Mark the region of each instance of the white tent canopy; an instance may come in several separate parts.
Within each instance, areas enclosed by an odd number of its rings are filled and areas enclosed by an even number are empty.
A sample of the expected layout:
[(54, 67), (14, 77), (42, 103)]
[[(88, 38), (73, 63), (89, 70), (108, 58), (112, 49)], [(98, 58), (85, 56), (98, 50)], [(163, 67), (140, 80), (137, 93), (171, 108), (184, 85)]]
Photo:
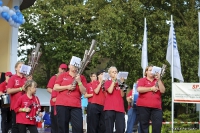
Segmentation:
[(37, 88), (36, 95), (38, 97), (40, 101), (41, 106), (50, 106), (50, 100), (51, 96), (50, 93), (47, 92), (47, 89), (39, 88)]

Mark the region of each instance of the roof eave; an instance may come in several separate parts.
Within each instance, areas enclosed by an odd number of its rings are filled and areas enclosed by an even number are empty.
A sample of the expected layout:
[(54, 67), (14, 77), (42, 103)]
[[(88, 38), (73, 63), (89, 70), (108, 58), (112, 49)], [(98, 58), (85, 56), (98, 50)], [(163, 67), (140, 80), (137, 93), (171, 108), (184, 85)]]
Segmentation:
[(20, 6), (20, 10), (23, 10), (28, 8), (34, 4), (36, 0), (23, 0), (23, 1)]

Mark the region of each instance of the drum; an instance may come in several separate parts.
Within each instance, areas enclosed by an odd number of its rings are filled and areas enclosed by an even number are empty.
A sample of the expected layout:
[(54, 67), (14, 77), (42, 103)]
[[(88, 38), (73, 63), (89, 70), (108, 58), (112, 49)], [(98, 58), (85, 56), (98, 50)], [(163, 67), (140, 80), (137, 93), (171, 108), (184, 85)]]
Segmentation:
[(1, 104), (1, 108), (2, 106), (3, 108), (6, 107), (10, 107), (10, 95), (8, 94), (2, 94), (0, 97)]

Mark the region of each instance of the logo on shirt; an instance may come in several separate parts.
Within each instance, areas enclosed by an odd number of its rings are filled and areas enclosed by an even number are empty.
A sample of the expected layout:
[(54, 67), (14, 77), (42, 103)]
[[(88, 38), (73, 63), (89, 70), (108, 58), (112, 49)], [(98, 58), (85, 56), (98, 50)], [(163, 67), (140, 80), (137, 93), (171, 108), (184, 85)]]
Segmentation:
[(91, 93), (93, 90), (93, 88), (91, 86), (90, 89)]
[(19, 84), (19, 80), (15, 80), (15, 86), (18, 86)]
[(63, 80), (69, 80), (67, 78), (63, 78)]
[(116, 87), (116, 90), (120, 90), (120, 87)]

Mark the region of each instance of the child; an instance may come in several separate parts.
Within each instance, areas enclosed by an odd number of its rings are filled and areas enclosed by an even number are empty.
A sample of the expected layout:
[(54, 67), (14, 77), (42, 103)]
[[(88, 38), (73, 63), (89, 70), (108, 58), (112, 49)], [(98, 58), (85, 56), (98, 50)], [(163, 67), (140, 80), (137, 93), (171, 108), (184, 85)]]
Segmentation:
[(11, 77), (10, 78), (8, 81), (7, 86), (7, 93), (10, 94), (11, 101), (10, 104), (10, 108), (12, 115), (12, 133), (18, 133), (19, 131), (18, 127), (16, 123), (16, 114), (14, 110), (14, 107), (19, 97), (23, 95), (24, 93), (24, 85), (27, 80), (27, 79), (20, 71), (21, 67), (24, 63), (20, 61), (19, 61), (15, 64), (15, 68), (16, 74), (15, 74)]
[(36, 86), (37, 86), (36, 82), (32, 80), (28, 80), (25, 84), (24, 87), (26, 94), (22, 95), (17, 101), (14, 107), (14, 111), (16, 112), (16, 122), (20, 133), (26, 133), (26, 129), (27, 127), (30, 132), (31, 133), (38, 133), (38, 131), (36, 125), (36, 117), (40, 110), (40, 103), (38, 97), (37, 98), (34, 94), (36, 93)]

